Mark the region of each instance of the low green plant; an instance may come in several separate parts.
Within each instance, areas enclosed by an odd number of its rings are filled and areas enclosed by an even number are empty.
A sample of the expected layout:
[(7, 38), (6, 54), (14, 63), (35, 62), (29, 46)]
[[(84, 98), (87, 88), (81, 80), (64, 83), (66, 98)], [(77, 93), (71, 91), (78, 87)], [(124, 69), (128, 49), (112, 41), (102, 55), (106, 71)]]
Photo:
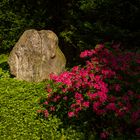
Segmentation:
[(8, 55), (6, 54), (1, 54), (0, 57), (0, 78), (6, 78), (10, 77), (9, 68), (7, 61), (8, 59)]
[(3, 62), (7, 62), (8, 57), (9, 56), (5, 54), (1, 54), (0, 57), (0, 64), (5, 63)]
[(77, 140), (81, 140), (83, 136), (83, 134), (71, 128), (66, 129), (62, 130), (62, 123), (60, 119), (55, 116), (50, 116), (48, 120), (44, 120), (44, 118), (38, 116), (36, 112), (40, 107), (38, 105), (38, 101), (40, 97), (44, 97), (46, 96), (46, 92), (44, 89), (46, 82), (36, 83), (28, 83), (23, 81), (19, 81), (13, 78), (6, 78), (0, 77), (0, 140)]

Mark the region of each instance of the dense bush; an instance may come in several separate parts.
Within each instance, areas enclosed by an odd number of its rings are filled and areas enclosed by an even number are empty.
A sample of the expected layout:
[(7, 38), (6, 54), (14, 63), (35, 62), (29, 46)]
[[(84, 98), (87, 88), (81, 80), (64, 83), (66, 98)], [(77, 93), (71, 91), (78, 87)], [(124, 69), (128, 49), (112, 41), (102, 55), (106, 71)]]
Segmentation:
[(48, 3), (49, 2), (44, 2), (39, 0), (33, 1), (33, 2), (29, 0), (23, 0), (25, 1), (20, 0), (16, 1), (12, 0), (1, 0), (0, 3), (0, 22), (1, 20), (0, 29), (0, 54), (7, 52), (9, 52), (13, 47), (25, 30), (34, 28), (37, 29), (46, 29), (46, 24), (47, 26), (48, 24), (47, 29), (49, 28), (48, 21), (49, 23), (48, 18), (49, 18), (46, 11), (49, 8), (46, 8), (46, 6)]
[(93, 46), (99, 42), (110, 41), (110, 42), (115, 41), (122, 42), (127, 48), (131, 48), (138, 47), (140, 43), (139, 40), (140, 32), (139, 28), (140, 22), (139, 18), (140, 12), (140, 0), (116, 0), (76, 0), (78, 1), (70, 0), (33, 0), (35, 1), (27, 0), (20, 0), (16, 1), (12, 0), (0, 0), (0, 22), (1, 20), (0, 29), (0, 53), (7, 52), (12, 49), (15, 44), (24, 31), (31, 28), (40, 29), (50, 29), (54, 31), (58, 35), (60, 39), (60, 46), (62, 50), (66, 56), (68, 61), (67, 61), (69, 66), (73, 66), (73, 63), (79, 61), (77, 54), (86, 49), (92, 49)]
[(36, 112), (39, 108), (38, 102), (37, 102), (40, 97), (40, 96), (45, 97), (46, 97), (46, 92), (44, 89), (46, 82), (40, 83), (29, 83), (21, 81), (12, 78), (8, 78), (3, 72), (3, 76), (2, 78), (0, 74), (0, 140), (31, 140), (66, 140), (64, 139), (71, 140), (76, 140), (74, 139), (81, 140), (83, 136), (84, 137), (83, 133), (75, 130), (70, 127), (66, 129), (61, 129), (61, 127), (62, 123), (60, 119), (55, 116), (51, 117), (50, 116), (48, 120), (44, 120), (44, 119), (37, 116)]
[(129, 139), (137, 139), (140, 135), (140, 111), (139, 107), (140, 103), (140, 66), (140, 54), (126, 51), (121, 49), (119, 45), (106, 46), (102, 44), (96, 46), (94, 50), (87, 50), (81, 53), (80, 57), (86, 60), (85, 66), (75, 66), (69, 71), (64, 72), (58, 76), (52, 74), (50, 84), (47, 85), (46, 90), (48, 94), (47, 98), (43, 98), (39, 101), (42, 108), (43, 109), (38, 112), (47, 118), (48, 118), (50, 114), (56, 115), (63, 120), (63, 124), (71, 124), (79, 126), (82, 126), (82, 130), (87, 132), (91, 132), (102, 139), (123, 137)]

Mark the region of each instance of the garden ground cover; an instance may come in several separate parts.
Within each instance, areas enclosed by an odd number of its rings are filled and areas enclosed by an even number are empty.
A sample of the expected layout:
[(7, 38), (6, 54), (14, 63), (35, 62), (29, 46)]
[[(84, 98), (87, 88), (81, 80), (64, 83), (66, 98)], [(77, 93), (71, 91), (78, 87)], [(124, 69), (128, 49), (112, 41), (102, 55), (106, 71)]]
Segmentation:
[(67, 131), (63, 132), (63, 130), (58, 130), (58, 129), (61, 124), (61, 122), (58, 118), (54, 117), (47, 120), (43, 119), (44, 118), (37, 117), (37, 112), (36, 112), (39, 106), (38, 105), (38, 100), (41, 96), (45, 96), (46, 95), (46, 91), (44, 89), (46, 83), (40, 83), (36, 84), (32, 83), (28, 83), (16, 80), (12, 78), (1, 78), (0, 81), (0, 140), (54, 140), (61, 139), (63, 140), (66, 136), (68, 140), (69, 139), (80, 139), (82, 132), (81, 134), (69, 128)]

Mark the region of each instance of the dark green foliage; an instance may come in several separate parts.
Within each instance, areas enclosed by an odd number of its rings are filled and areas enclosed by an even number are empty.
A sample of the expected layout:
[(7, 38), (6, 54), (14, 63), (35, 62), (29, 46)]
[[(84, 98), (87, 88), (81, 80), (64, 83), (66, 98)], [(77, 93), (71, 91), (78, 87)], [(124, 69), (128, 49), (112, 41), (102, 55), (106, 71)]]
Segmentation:
[(9, 66), (7, 62), (8, 57), (9, 56), (5, 54), (1, 54), (0, 57), (0, 79), (1, 77), (5, 78), (3, 77), (7, 78), (5, 77), (10, 77), (9, 68)]
[(97, 43), (102, 42), (120, 42), (127, 48), (136, 48), (139, 46), (140, 28), (139, 29), (140, 21), (140, 1), (138, 0), (102, 0), (58, 0), (33, 0), (35, 1), (27, 0), (20, 0), (16, 1), (12, 0), (1, 0), (0, 5), (0, 53), (6, 52), (12, 49), (15, 43), (23, 32), (24, 30), (32, 28), (39, 29), (50, 29), (54, 31), (59, 37), (60, 41), (60, 46), (67, 58), (69, 67), (73, 65), (78, 61), (79, 61), (78, 56), (79, 52), (84, 50), (93, 48)]
[(45, 24), (47, 16), (44, 16), (43, 13), (46, 13), (45, 9), (41, 9), (46, 5), (43, 4), (44, 2), (40, 5), (40, 1), (36, 2), (28, 0), (23, 1), (19, 0), (20, 1), (8, 0), (2, 0), (0, 3), (0, 22), (1, 20), (0, 29), (0, 54), (4, 52), (6, 52), (10, 51), (23, 32), (27, 29), (33, 28), (42, 29), (40, 28), (45, 28)]
[[(80, 44), (80, 48), (83, 47), (84, 49), (93, 46), (97, 43), (104, 41), (118, 41), (128, 45), (129, 43), (136, 46), (139, 44), (138, 40), (139, 34), (140, 36), (139, 29), (139, 20), (140, 11), (139, 6), (140, 8), (140, 2), (135, 0), (136, 1), (131, 2), (130, 0), (122, 1), (124, 0), (117, 0), (119, 1), (113, 0), (78, 0), (78, 1), (71, 3), (71, 4), (68, 8), (67, 14), (65, 23), (66, 23), (67, 20), (67, 24), (62, 24), (64, 25), (68, 25), (70, 26), (65, 26), (67, 32), (70, 36), (72, 40), (71, 42), (76, 46), (78, 47)], [(69, 34), (70, 30), (73, 33)]]
[(19, 15), (15, 13), (14, 12), (14, 11), (12, 7), (12, 5), (11, 5), (9, 0), (4, 0), (0, 2), (0, 23), (1, 21), (0, 26), (0, 51), (1, 49), (0, 53), (4, 52), (10, 49), (15, 43), (15, 42), (19, 36), (24, 25), (25, 20), (24, 17), (20, 17), (23, 15)]

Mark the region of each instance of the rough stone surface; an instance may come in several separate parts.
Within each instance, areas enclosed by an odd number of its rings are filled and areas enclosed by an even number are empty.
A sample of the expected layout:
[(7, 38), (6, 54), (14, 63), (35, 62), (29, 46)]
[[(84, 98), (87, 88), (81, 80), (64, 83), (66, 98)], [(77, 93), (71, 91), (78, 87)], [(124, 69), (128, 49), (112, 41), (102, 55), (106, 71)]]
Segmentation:
[(13, 49), (10, 54), (8, 62), (10, 67), (11, 74), (15, 76), (16, 76), (17, 79), (23, 80), (31, 82), (39, 82), (49, 78), (49, 74), (52, 73), (58, 74), (62, 72), (65, 68), (66, 62), (65, 56), (64, 55), (58, 46), (58, 38), (55, 33), (49, 30), (43, 30), (39, 31), (32, 29), (24, 32), (23, 34), (15, 45)]

